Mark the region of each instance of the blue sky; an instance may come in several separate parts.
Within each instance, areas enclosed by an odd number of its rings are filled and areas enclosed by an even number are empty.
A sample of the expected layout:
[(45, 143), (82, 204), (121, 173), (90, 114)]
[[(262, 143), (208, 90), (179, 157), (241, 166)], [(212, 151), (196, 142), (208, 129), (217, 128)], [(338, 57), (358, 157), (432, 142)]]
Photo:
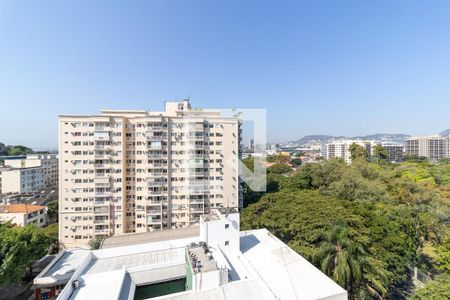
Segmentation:
[(269, 142), (296, 139), (308, 134), (354, 135), (382, 132), (424, 134), (439, 132), (450, 127), (450, 2), (446, 1), (219, 1), (63, 1), (0, 1), (0, 141), (9, 144), (23, 144), (40, 147), (57, 146), (57, 114), (94, 114), (103, 108), (144, 109), (161, 110), (164, 100), (179, 99), (190, 96), (193, 106), (209, 108), (267, 108)]

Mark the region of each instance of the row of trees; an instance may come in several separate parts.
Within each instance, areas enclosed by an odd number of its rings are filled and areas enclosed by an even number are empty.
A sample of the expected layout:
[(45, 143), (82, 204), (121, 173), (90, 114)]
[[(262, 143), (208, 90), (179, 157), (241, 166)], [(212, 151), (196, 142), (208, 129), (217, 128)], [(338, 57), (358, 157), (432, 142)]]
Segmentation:
[[(403, 283), (408, 280), (408, 272), (411, 266), (420, 265), (423, 271), (440, 275), (448, 265), (450, 247), (446, 249), (445, 226), (450, 220), (450, 167), (447, 163), (436, 164), (406, 162), (401, 164), (390, 164), (382, 161), (383, 148), (376, 152), (380, 160), (376, 163), (367, 161), (365, 156), (355, 155), (351, 167), (341, 160), (331, 160), (302, 166), (298, 171), (281, 174), (269, 171), (267, 178), (267, 193), (256, 193), (245, 188), (244, 200), (246, 206), (242, 215), (242, 227), (246, 229), (263, 227), (267, 228), (294, 249), (313, 263), (342, 286), (348, 290), (351, 298), (364, 299), (380, 299), (391, 295), (394, 291), (403, 292)], [(437, 269), (421, 266), (422, 250), (426, 244), (441, 250), (433, 261)], [(434, 289), (445, 289), (438, 283), (442, 280), (433, 284)]]

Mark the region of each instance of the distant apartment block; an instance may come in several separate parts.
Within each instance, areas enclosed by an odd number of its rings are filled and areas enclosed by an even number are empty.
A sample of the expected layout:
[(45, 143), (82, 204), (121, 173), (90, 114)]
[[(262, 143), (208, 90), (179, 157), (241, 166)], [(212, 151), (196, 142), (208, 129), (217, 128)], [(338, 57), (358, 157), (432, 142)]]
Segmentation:
[(431, 161), (438, 161), (443, 158), (450, 157), (449, 149), (449, 145), (450, 141), (449, 137), (445, 137), (438, 135), (430, 135), (432, 136), (413, 137), (405, 139), (405, 155), (412, 155), (426, 157)]
[(0, 168), (0, 194), (21, 193), (26, 193), (35, 191), (41, 189), (45, 188), (45, 180), (44, 169), (41, 167), (36, 167), (16, 168), (7, 166)]
[(59, 119), (59, 153), (60, 229), (60, 242), (66, 247), (84, 246), (94, 238), (127, 233), (153, 231), (185, 227), (198, 222), (201, 215), (208, 213), (210, 209), (224, 207), (239, 208), (239, 192), (238, 165), (240, 134), (240, 126), (237, 117), (222, 116), (219, 112), (193, 109), (186, 100), (178, 102), (165, 102), (165, 112), (113, 110), (106, 110), (98, 115), (62, 115)]
[(404, 145), (396, 144), (386, 144), (384, 143), (380, 145), (383, 146), (386, 150), (388, 155), (386, 159), (386, 161), (391, 162), (400, 162), (404, 161)]
[(29, 154), (23, 158), (4, 158), (4, 165), (19, 169), (20, 168), (42, 167), (44, 174), (44, 183), (45, 187), (56, 187), (58, 184), (58, 158), (57, 154)]
[(10, 205), (0, 205), (0, 223), (10, 222), (19, 226), (24, 226), (29, 224), (33, 224), (40, 227), (46, 225), (47, 219), (47, 208), (44, 206), (35, 205), (17, 204), (12, 204)]
[(325, 144), (322, 149), (322, 155), (325, 159), (340, 158), (344, 159), (347, 163), (351, 163), (351, 154), (348, 148), (354, 143), (355, 143), (367, 149), (367, 150), (370, 155), (372, 145), (370, 142), (354, 140), (342, 140), (336, 141), (331, 143)]

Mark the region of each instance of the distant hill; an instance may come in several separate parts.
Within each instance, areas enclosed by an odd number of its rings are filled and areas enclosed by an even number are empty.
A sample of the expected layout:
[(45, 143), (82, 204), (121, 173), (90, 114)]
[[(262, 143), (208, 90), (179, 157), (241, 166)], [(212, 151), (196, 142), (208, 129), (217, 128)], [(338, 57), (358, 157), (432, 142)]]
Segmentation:
[(308, 135), (295, 142), (299, 144), (303, 144), (322, 143), (324, 142), (335, 139), (344, 138), (346, 137), (340, 136), (342, 137), (338, 137), (327, 135)]
[(308, 135), (296, 141), (290, 142), (300, 145), (316, 144), (320, 144), (328, 142), (333, 140), (344, 139), (368, 140), (372, 140), (381, 142), (396, 143), (403, 143), (406, 138), (410, 137), (410, 135), (404, 134), (397, 134), (381, 133), (376, 134), (372, 134), (363, 136), (358, 136), (350, 137), (342, 136), (320, 135)]
[(439, 134), (442, 136), (449, 136), (450, 134), (450, 129), (446, 129), (448, 130), (445, 130)]
[(362, 136), (358, 136), (352, 138), (354, 139), (369, 140), (379, 141), (382, 142), (386, 142), (403, 143), (406, 138), (410, 137), (410, 135), (402, 134), (395, 134), (382, 133), (378, 134), (374, 134)]
[(30, 148), (20, 145), (6, 145), (2, 143), (0, 143), (0, 156), (9, 156), (22, 155), (30, 153), (33, 153), (33, 150)]

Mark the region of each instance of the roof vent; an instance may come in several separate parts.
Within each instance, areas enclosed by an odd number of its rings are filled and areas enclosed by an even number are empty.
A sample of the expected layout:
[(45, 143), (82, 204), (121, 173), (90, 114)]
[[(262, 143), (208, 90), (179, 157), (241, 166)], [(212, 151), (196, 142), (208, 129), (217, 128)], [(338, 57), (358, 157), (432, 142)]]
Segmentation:
[(73, 289), (77, 289), (79, 286), (79, 281), (77, 280), (73, 280), (72, 283), (72, 287)]

